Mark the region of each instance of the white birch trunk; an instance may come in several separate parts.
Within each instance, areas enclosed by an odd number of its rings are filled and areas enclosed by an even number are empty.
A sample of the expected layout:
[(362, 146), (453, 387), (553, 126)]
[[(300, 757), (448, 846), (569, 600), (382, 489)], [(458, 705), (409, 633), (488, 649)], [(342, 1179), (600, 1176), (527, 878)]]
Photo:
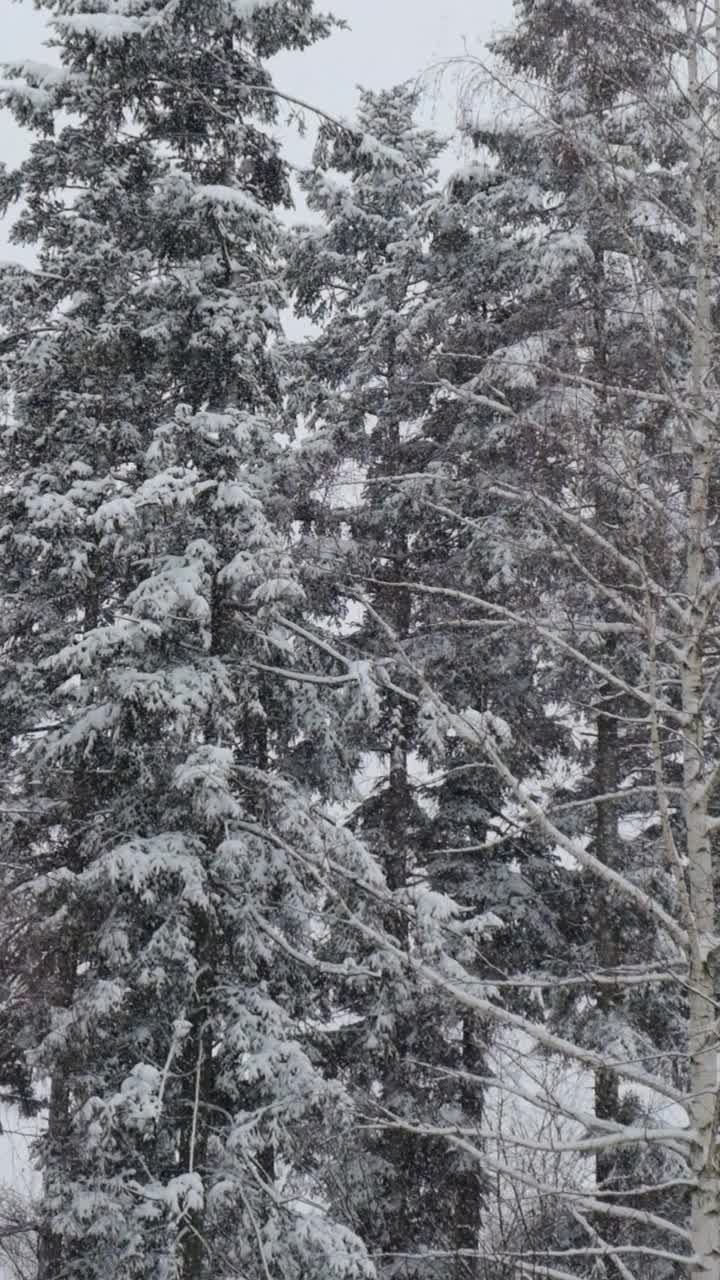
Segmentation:
[[(716, 214), (710, 203), (708, 167), (718, 168), (718, 147), (707, 125), (707, 108), (703, 108), (702, 87), (706, 72), (699, 53), (700, 29), (708, 20), (708, 6), (689, 0), (686, 7), (689, 42), (688, 85), (691, 108), (690, 140), (695, 220), (695, 267), (696, 289), (690, 394), (692, 478), (689, 497), (686, 584), (688, 615), (687, 643), (682, 668), (682, 706), (687, 718), (684, 736), (684, 778), (690, 923), (690, 1013), (688, 1036), (690, 1071), (690, 1120), (696, 1136), (691, 1165), (696, 1182), (691, 1203), (692, 1280), (714, 1280), (720, 1273), (720, 1188), (715, 1157), (715, 1131), (717, 1126), (718, 1074), (713, 975), (715, 920), (714, 881), (709, 817), (704, 716), (704, 638), (708, 589), (711, 567), (708, 563), (708, 514), (709, 486), (715, 451), (712, 393), (713, 384), (712, 279), (717, 235)], [(715, 83), (720, 71), (717, 55), (720, 34), (720, 0), (713, 2)]]

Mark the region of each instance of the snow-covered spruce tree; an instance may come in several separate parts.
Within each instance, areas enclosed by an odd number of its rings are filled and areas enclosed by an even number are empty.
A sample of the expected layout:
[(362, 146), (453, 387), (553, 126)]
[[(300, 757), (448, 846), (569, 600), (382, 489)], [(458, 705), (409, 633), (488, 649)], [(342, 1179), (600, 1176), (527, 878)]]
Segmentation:
[[(507, 180), (514, 189), (514, 215), (520, 234), (537, 239), (542, 269), (525, 273), (524, 293), (529, 313), (525, 355), (533, 342), (539, 358), (530, 375), (538, 390), (530, 405), (549, 458), (543, 495), (553, 498), (572, 470), (576, 502), (589, 501), (597, 532), (613, 529), (618, 543), (632, 542), (641, 516), (627, 493), (627, 442), (633, 432), (665, 494), (673, 471), (658, 447), (667, 410), (659, 403), (619, 404), (613, 386), (628, 381), (651, 392), (663, 389), (663, 371), (657, 363), (657, 321), (648, 305), (672, 236), (639, 194), (635, 179), (654, 164), (669, 169), (677, 149), (677, 137), (663, 120), (647, 126), (636, 102), (666, 91), (667, 60), (676, 41), (666, 5), (623, 14), (622, 28), (611, 6), (589, 12), (536, 5), (520, 12), (517, 30), (497, 45), (506, 75), (520, 72), (541, 86), (550, 120), (531, 119), (523, 127), (482, 135), (498, 159), (498, 191)], [(586, 783), (575, 782), (576, 794), (593, 800), (595, 812), (578, 810), (578, 829), (600, 860), (651, 886), (667, 903), (666, 872), (649, 857), (659, 834), (653, 799), (627, 792), (628, 783), (653, 784), (652, 746), (642, 707), (599, 671), (572, 672), (564, 661), (559, 669), (591, 734)], [(607, 976), (576, 999), (560, 1001), (555, 1014), (591, 1047), (619, 1038), (646, 1050), (674, 1050), (685, 1000), (680, 989), (674, 1002), (651, 988), (629, 993), (606, 979), (619, 966), (647, 961), (663, 951), (661, 939), (629, 910), (612, 887), (584, 876), (583, 913), (592, 931), (572, 960)], [(562, 565), (564, 584), (556, 605), (575, 630), (589, 623), (602, 662), (632, 687), (638, 665), (633, 635), (610, 589), (613, 575), (603, 547), (567, 555), (566, 538), (548, 530), (556, 579)], [(599, 1119), (627, 1118), (640, 1104), (621, 1087), (617, 1073), (601, 1068), (595, 1075), (595, 1110)], [(598, 1153), (596, 1178), (606, 1194), (644, 1180), (638, 1162), (622, 1151)], [(688, 348), (687, 338), (666, 310), (662, 325), (677, 368)], [(652, 524), (647, 530), (646, 556), (652, 555), (660, 578), (665, 573), (663, 535), (654, 543)], [(668, 171), (649, 196), (683, 200)], [(523, 348), (510, 349), (506, 379), (513, 380), (513, 365), (528, 377)], [(604, 1227), (605, 1238), (620, 1240), (626, 1228), (619, 1220)], [(644, 469), (636, 452), (630, 463), (636, 475)], [(628, 50), (625, 33), (629, 23), (636, 37)], [(564, 391), (557, 386), (556, 371), (567, 380)], [(646, 269), (633, 269), (638, 253)], [(554, 472), (556, 493), (547, 483)]]
[[(4, 1077), (24, 1096), (30, 1072), (48, 1120), (37, 1150), (42, 1174), (39, 1275), (50, 1277), (340, 1276), (369, 1269), (361, 1243), (312, 1202), (322, 1152), (347, 1123), (346, 1093), (323, 1077), (307, 1035), (323, 1018), (312, 983), (319, 903), (338, 901), (344, 881), (382, 883), (356, 841), (323, 818), (318, 800), (343, 793), (347, 766), (335, 749), (348, 683), (305, 685), (284, 679), (306, 637), (303, 590), (290, 555), (289, 517), (276, 481), (274, 342), (281, 303), (273, 207), (288, 199), (285, 169), (271, 130), (277, 107), (263, 59), (285, 48), (301, 48), (328, 29), (307, 0), (259, 4), (225, 0), (146, 1), (100, 6), (61, 0), (46, 6), (60, 65), (12, 67), (2, 88), (9, 108), (34, 134), (29, 159), (2, 179), (2, 205), (24, 201), (12, 235), (36, 250), (36, 267), (2, 269), (3, 376), (13, 392), (13, 421), (2, 440), (0, 575), (2, 579), (3, 975), (12, 995), (3, 1019)], [(297, 747), (311, 748), (318, 767), (309, 781), (296, 766)]]
[[(508, 557), (494, 559), (473, 528), (467, 533), (442, 506), (460, 497), (466, 522), (481, 515), (472, 480), (481, 456), (487, 466), (511, 467), (518, 443), (490, 429), (479, 435), (477, 405), (446, 393), (454, 373), (497, 342), (508, 284), (486, 283), (498, 222), (489, 236), (461, 182), (442, 193), (432, 179), (438, 141), (414, 124), (415, 93), (404, 89), (362, 97), (359, 121), (384, 147), (373, 154), (343, 139), (319, 152), (305, 185), (310, 206), (324, 222), (294, 234), (289, 267), (298, 307), (320, 330), (297, 349), (298, 375), (293, 405), (310, 425), (298, 458), (305, 491), (313, 486), (320, 499), (303, 512), (317, 562), (331, 563), (337, 613), (361, 589), (367, 607), (357, 623), (343, 626), (343, 644), (383, 668), (398, 688), (382, 687), (379, 719), (370, 723), (363, 742), (381, 776), (353, 819), (384, 861), (389, 881), (401, 895), (424, 881), (453, 896), (473, 916), (502, 909), (506, 930), (492, 941), (485, 938), (476, 971), (495, 976), (506, 967), (508, 949), (527, 964), (563, 950), (563, 936), (556, 926), (562, 877), (537, 838), (488, 840), (491, 824), (502, 814), (505, 786), (475, 764), (461, 740), (438, 733), (432, 702), (414, 707), (401, 696), (409, 673), (393, 651), (396, 642), (451, 699), (516, 723), (516, 766), (531, 772), (560, 739), (544, 711), (526, 649), (509, 646), (507, 629), (458, 630), (442, 600), (415, 595), (398, 581), (446, 584), (449, 573), (509, 601)], [(358, 1089), (380, 1083), (383, 1111), (453, 1117), (477, 1128), (482, 1122), (488, 1022), (412, 986), (388, 991), (388, 1008), (345, 1032), (345, 1054)], [(433, 1274), (474, 1272), (484, 1186), (472, 1161), (416, 1134), (390, 1129), (365, 1149), (353, 1203), (377, 1222), (380, 1200), (382, 1244), (392, 1270), (423, 1267)], [(390, 926), (404, 943), (408, 923), (402, 915)], [(421, 785), (419, 763), (434, 776)], [(431, 491), (437, 501), (432, 511), (424, 500)], [(366, 1052), (370, 1025), (373, 1053)]]
[[(318, 332), (288, 353), (297, 378), (289, 406), (308, 426), (298, 457), (298, 482), (303, 493), (314, 495), (303, 511), (304, 541), (324, 568), (327, 615), (342, 620), (352, 602), (353, 579), (376, 576), (390, 565), (393, 577), (409, 576), (416, 516), (411, 496), (398, 493), (388, 482), (396, 472), (417, 466), (418, 424), (428, 397), (421, 374), (428, 347), (425, 239), (442, 141), (416, 123), (417, 94), (409, 85), (377, 93), (362, 92), (358, 115), (359, 137), (369, 132), (379, 144), (370, 150), (354, 137), (324, 128), (315, 151), (313, 168), (301, 179), (309, 207), (323, 223), (294, 230), (289, 243), (288, 272), (298, 314), (312, 320)], [(385, 1274), (416, 1272), (416, 1250), (423, 1244), (452, 1251), (453, 1222), (459, 1214), (476, 1213), (472, 1197), (463, 1196), (440, 1144), (413, 1135), (373, 1129), (337, 1164), (335, 1198), (351, 1206), (351, 1221), (371, 1235)], [(448, 1057), (444, 1043), (452, 1019), (426, 984), (398, 983), (391, 973), (387, 982), (353, 1003), (354, 1021), (333, 1037), (335, 1070), (350, 1082), (362, 1108), (377, 1119), (377, 1102), (412, 1116), (421, 1107), (437, 1112), (442, 1093), (414, 1059)], [(388, 687), (381, 692), (360, 732), (371, 789), (349, 819), (381, 860), (396, 902), (385, 923), (401, 948), (408, 945), (410, 924), (407, 904), (418, 869), (419, 832), (427, 820), (415, 796), (411, 758), (417, 747), (418, 719)], [(341, 626), (343, 645), (365, 662), (388, 652), (387, 638), (368, 611)], [(403, 644), (415, 627), (407, 591), (371, 592), (375, 607)], [(346, 942), (341, 934), (329, 944), (342, 950)], [(472, 1173), (478, 1209), (477, 1173)], [(442, 1275), (442, 1263), (430, 1267)]]
[[(506, 1242), (499, 1263), (514, 1261), (521, 1273), (582, 1276), (603, 1265), (622, 1277), (690, 1276), (709, 1280), (720, 1264), (718, 1228), (716, 967), (716, 813), (717, 549), (715, 531), (717, 452), (717, 57), (720, 14), (717, 6), (561, 4), (520, 5), (518, 33), (500, 46), (507, 74), (534, 75), (518, 98), (529, 110), (506, 132), (477, 130), (501, 163), (482, 178), (488, 208), (503, 211), (508, 242), (525, 237), (526, 270), (509, 290), (526, 291), (529, 322), (516, 341), (478, 361), (473, 376), (453, 393), (522, 431), (532, 428), (538, 449), (538, 470), (527, 480), (478, 471), (475, 487), (507, 508), (548, 547), (553, 589), (516, 605), (477, 590), (415, 583), (415, 592), (454, 602), (458, 625), (511, 623), (518, 643), (563, 673), (568, 717), (580, 730), (593, 719), (594, 780), (564, 805), (549, 804), (529, 787), (491, 723), (467, 714), (406, 657), (409, 672), (474, 757), (496, 773), (516, 801), (515, 820), (550, 839), (598, 891), (605, 915), (593, 926), (592, 973), (581, 951), (570, 955), (566, 975), (546, 975), (543, 1004), (554, 1011), (555, 1024), (502, 1007), (485, 991), (446, 981), (455, 998), (526, 1039), (527, 1076), (519, 1096), (539, 1115), (564, 1118), (571, 1128), (563, 1150), (587, 1157), (587, 1173), (544, 1186), (460, 1126), (445, 1135), (489, 1170), (539, 1191), (538, 1204), (556, 1202), (544, 1239)], [(568, 1063), (568, 1088), (549, 1091), (533, 1073), (532, 1044)], [(559, 993), (576, 985), (586, 996), (561, 1023)], [(511, 400), (518, 383), (535, 390), (524, 413)], [(615, 934), (604, 960), (602, 928)], [(478, 536), (494, 538), (491, 526), (477, 523)], [(614, 990), (610, 1001), (596, 995), (605, 983)], [(520, 988), (541, 976), (518, 973)], [(558, 1146), (538, 1137), (535, 1150)]]
[[(555, 498), (571, 472), (576, 500), (590, 502), (597, 530), (615, 529), (618, 541), (631, 540), (639, 512), (624, 494), (627, 439), (635, 431), (657, 471), (665, 465), (656, 448), (665, 412), (661, 404), (618, 405), (613, 385), (628, 380), (651, 391), (663, 387), (656, 356), (654, 324), (645, 306), (648, 277), (643, 278), (641, 299), (631, 263), (639, 250), (655, 274), (668, 237), (656, 218), (642, 217), (633, 172), (668, 162), (678, 142), (670, 129), (643, 126), (642, 109), (630, 104), (658, 90), (674, 40), (666, 5), (623, 13), (623, 24), (608, 5), (586, 13), (572, 7), (537, 5), (519, 10), (517, 30), (497, 44), (504, 76), (520, 73), (542, 88), (544, 112), (506, 129), (475, 133), (497, 158), (494, 199), (503, 200), (518, 237), (536, 245), (538, 265), (520, 274), (525, 326), (523, 341), (499, 357), (496, 385), (506, 389), (518, 375), (536, 384), (528, 406), (545, 452), (544, 497)], [(635, 701), (598, 672), (575, 673), (563, 661), (558, 670), (591, 734), (584, 785), (575, 781), (577, 797), (606, 797), (578, 814), (578, 826), (597, 858), (648, 883), (647, 850), (657, 836), (652, 799), (644, 805), (637, 794), (619, 795), (629, 781), (652, 784), (652, 754), (644, 714)], [(632, 685), (637, 663), (627, 619), (608, 590), (608, 558), (602, 547), (582, 552), (581, 565), (549, 528), (545, 533), (554, 568), (554, 603), (546, 594), (545, 609), (570, 619), (573, 628), (590, 625), (603, 662)], [(626, 1042), (672, 1050), (676, 1019), (650, 988), (640, 994), (625, 992), (605, 979), (573, 1001), (561, 1000), (556, 1014), (592, 1047), (622, 1035)], [(633, 918), (613, 889), (584, 876), (582, 913), (592, 931), (571, 961), (607, 975), (626, 963), (651, 959), (659, 942), (645, 923)], [(617, 1119), (637, 1105), (622, 1094), (617, 1073), (600, 1068), (595, 1077), (595, 1108), (598, 1119)], [(600, 1152), (597, 1159), (596, 1179), (606, 1192), (633, 1181), (627, 1153)], [(672, 324), (676, 361), (688, 347), (683, 334)], [(526, 368), (530, 345), (551, 370)], [(664, 896), (662, 868), (650, 873), (650, 884)], [(605, 1237), (619, 1239), (625, 1227), (619, 1222), (606, 1225)], [(628, 49), (625, 33), (629, 24), (636, 37)], [(572, 381), (576, 372), (587, 380), (581, 388)], [(558, 389), (555, 369), (568, 381)], [(590, 568), (599, 582), (587, 581)]]

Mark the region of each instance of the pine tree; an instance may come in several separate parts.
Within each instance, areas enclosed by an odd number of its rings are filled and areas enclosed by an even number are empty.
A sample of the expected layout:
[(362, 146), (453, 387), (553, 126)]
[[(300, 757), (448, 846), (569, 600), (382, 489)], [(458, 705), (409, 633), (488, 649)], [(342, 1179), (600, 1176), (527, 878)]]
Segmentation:
[[(368, 1273), (360, 1241), (308, 1200), (321, 1179), (319, 1150), (349, 1122), (349, 1096), (324, 1076), (308, 1028), (324, 1016), (313, 983), (319, 905), (349, 881), (382, 885), (371, 858), (317, 809), (322, 799), (343, 794), (349, 770), (335, 748), (352, 681), (310, 688), (284, 678), (306, 644), (305, 595), (294, 559), (290, 517), (278, 478), (276, 342), (282, 305), (275, 206), (289, 200), (287, 172), (271, 130), (278, 109), (264, 60), (283, 49), (303, 47), (329, 30), (307, 0), (269, 4), (149, 0), (90, 12), (79, 2), (47, 5), (62, 65), (15, 67), (5, 99), (35, 137), (28, 161), (2, 178), (2, 204), (24, 201), (13, 235), (38, 253), (36, 269), (4, 269), (0, 313), (14, 421), (3, 437), (0, 551), (3, 587), (2, 718), (7, 804), (3, 812), (4, 972), (17, 991), (5, 1023), (5, 1079), (22, 1092), (47, 1080), (47, 1125), (37, 1149), (45, 1185), (40, 1210), (40, 1275), (201, 1277), (219, 1269), (266, 1276)], [(312, 780), (300, 778), (295, 753), (304, 743), (323, 766)]]
[[(507, 74), (530, 76), (542, 87), (544, 118), (531, 121), (526, 132), (484, 137), (506, 173), (531, 179), (530, 202), (515, 209), (527, 229), (540, 222), (545, 262), (538, 282), (529, 280), (535, 315), (542, 298), (546, 317), (531, 338), (549, 370), (536, 374), (543, 394), (535, 408), (553, 453), (563, 431), (572, 442), (559, 471), (568, 486), (568, 463), (581, 482), (571, 481), (579, 499), (591, 505), (596, 530), (624, 529), (632, 541), (640, 513), (629, 492), (627, 437), (633, 432), (658, 479), (662, 462), (657, 455), (665, 411), (647, 405), (622, 403), (614, 389), (628, 381), (651, 392), (662, 385), (656, 354), (657, 318), (643, 311), (641, 273), (659, 271), (668, 238), (641, 206), (647, 191), (642, 177), (652, 163), (666, 164), (675, 144), (670, 130), (648, 120), (645, 106), (629, 105), (629, 94), (642, 103), (658, 91), (675, 39), (664, 4), (614, 14), (612, 6), (580, 6), (526, 5), (516, 31), (495, 46)], [(634, 793), (624, 802), (619, 791), (650, 775), (651, 751), (640, 708), (609, 679), (589, 681), (583, 695), (594, 721), (594, 745), (586, 795), (607, 797), (596, 802), (590, 845), (602, 862), (647, 884), (646, 859), (659, 830)], [(575, 1031), (599, 1048), (615, 1037), (628, 1046), (673, 1048), (683, 1001), (668, 1018), (651, 988), (640, 1002), (605, 981), (590, 994), (590, 1007), (582, 1008)], [(589, 557), (596, 584), (588, 594), (587, 561), (568, 574), (563, 611), (577, 620), (590, 608), (602, 664), (633, 684), (637, 660), (627, 636), (627, 617), (611, 591), (613, 568), (598, 549)], [(588, 882), (584, 885), (593, 943), (583, 948), (586, 964), (608, 975), (628, 962), (651, 961), (659, 944), (654, 932), (630, 918), (614, 890)], [(616, 1121), (629, 1116), (636, 1102), (623, 1096), (617, 1072), (601, 1069), (595, 1075), (595, 1109), (599, 1120)], [(643, 1180), (626, 1154), (599, 1153), (595, 1177), (605, 1192)], [(642, 555), (657, 559), (665, 554), (651, 532)], [(564, 404), (553, 375), (561, 368), (571, 393)], [(603, 1227), (605, 1239), (620, 1240), (624, 1228), (620, 1222)], [(662, 874), (651, 874), (649, 884), (668, 901)], [(681, 334), (673, 333), (678, 357), (686, 345)], [(630, 827), (636, 832), (631, 844), (622, 831)], [(569, 1010), (565, 1001), (561, 1006), (566, 1028)], [(639, 251), (642, 265), (632, 270)], [(586, 455), (578, 468), (578, 449)]]
[[(352, 603), (352, 578), (406, 577), (412, 556), (413, 505), (391, 486), (394, 475), (411, 467), (422, 444), (415, 425), (427, 397), (419, 377), (427, 341), (424, 238), (441, 141), (414, 121), (418, 95), (410, 86), (361, 95), (355, 137), (324, 128), (316, 147), (313, 168), (301, 179), (309, 208), (323, 223), (294, 231), (289, 248), (288, 272), (298, 314), (311, 320), (319, 331), (289, 354), (298, 382), (290, 407), (313, 427), (300, 446), (296, 484), (313, 496), (303, 511), (306, 541), (331, 549), (332, 587), (324, 608), (341, 623)], [(341, 1164), (336, 1180), (357, 1224), (373, 1238), (385, 1274), (415, 1272), (417, 1248), (438, 1238), (447, 1247), (445, 1216), (456, 1195), (443, 1172), (443, 1152), (437, 1145), (400, 1132), (376, 1130)], [(354, 1020), (335, 1039), (336, 1070), (350, 1081), (365, 1108), (374, 1113), (373, 1094), (380, 1096), (383, 1107), (409, 1115), (438, 1091), (412, 1058), (437, 1054), (442, 1012), (429, 992), (390, 973), (381, 990), (354, 1004)], [(349, 822), (380, 858), (396, 902), (385, 923), (400, 948), (410, 945), (409, 895), (417, 872), (418, 833), (427, 821), (414, 795), (411, 760), (418, 729), (405, 704), (386, 688), (376, 700), (360, 737), (373, 781), (369, 796), (358, 804)], [(344, 643), (371, 668), (388, 649), (383, 623), (405, 644), (414, 625), (406, 591), (369, 586), (373, 610), (342, 626)], [(371, 150), (358, 140), (369, 135), (376, 140)], [(344, 525), (351, 536), (341, 542)]]
[[(467, 524), (481, 513), (472, 480), (478, 465), (505, 467), (517, 442), (479, 434), (477, 407), (448, 399), (449, 380), (493, 340), (503, 290), (490, 302), (483, 280), (494, 246), (458, 183), (449, 193), (438, 190), (432, 168), (439, 143), (415, 124), (416, 94), (404, 88), (360, 99), (359, 132), (369, 131), (386, 148), (370, 156), (353, 142), (328, 138), (304, 183), (310, 207), (324, 222), (297, 232), (289, 257), (298, 310), (320, 327), (299, 349), (295, 406), (311, 425), (299, 457), (304, 492), (313, 487), (318, 499), (303, 509), (308, 531), (325, 549), (341, 592), (334, 608), (342, 620), (343, 599), (362, 599), (360, 622), (344, 624), (344, 642), (393, 680), (363, 741), (381, 775), (353, 820), (384, 863), (390, 886), (405, 896), (415, 883), (452, 897), (471, 920), (498, 914), (506, 928), (497, 939), (484, 938), (476, 971), (494, 979), (507, 963), (527, 966), (563, 944), (556, 923), (559, 875), (540, 843), (529, 839), (490, 842), (490, 835), (506, 804), (502, 786), (478, 770), (462, 744), (440, 726), (401, 656), (406, 655), (458, 705), (499, 725), (509, 717), (528, 771), (560, 740), (531, 681), (526, 651), (508, 652), (506, 632), (495, 638), (458, 630), (443, 601), (413, 592), (415, 583), (443, 586), (449, 578), (493, 588), (508, 602), (508, 566), (491, 562), (480, 542), (447, 517), (447, 504), (459, 500)], [(445, 1115), (482, 1128), (489, 1024), (441, 1002), (422, 987), (390, 994), (381, 1036), (372, 1022), (372, 1053), (358, 1051), (363, 1025), (346, 1033), (355, 1084), (369, 1095), (378, 1088), (386, 1108), (408, 1117)], [(390, 1126), (373, 1148), (375, 1160), (361, 1174), (369, 1188), (368, 1221), (385, 1205), (379, 1229), (392, 1267), (418, 1268), (419, 1251), (432, 1251), (424, 1266), (439, 1274), (475, 1272), (485, 1182), (472, 1160), (440, 1143)], [(412, 942), (406, 915), (388, 923), (400, 943)], [(436, 776), (422, 786), (416, 775), (420, 766)]]

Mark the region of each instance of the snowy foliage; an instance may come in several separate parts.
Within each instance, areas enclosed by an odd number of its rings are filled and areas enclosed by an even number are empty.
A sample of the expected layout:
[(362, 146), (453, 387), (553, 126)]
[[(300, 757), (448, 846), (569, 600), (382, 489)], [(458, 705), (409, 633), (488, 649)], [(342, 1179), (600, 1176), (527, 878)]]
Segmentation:
[[(4, 68), (0, 97), (33, 140), (27, 160), (0, 175), (0, 208), (16, 208), (12, 239), (34, 250), (34, 266), (0, 265), (0, 374), (9, 417), (0, 439), (1, 1087), (10, 1104), (39, 1118), (38, 1280), (332, 1279), (481, 1280), (679, 1280), (715, 1280), (720, 1252), (716, 1135), (718, 591), (717, 502), (717, 57), (720, 8), (651, 0), (516, 0), (516, 26), (492, 50), (513, 109), (486, 120), (472, 58), (464, 87), (467, 161), (442, 185), (436, 171), (445, 143), (418, 123), (415, 87), (361, 93), (356, 122), (321, 124), (311, 167), (300, 177), (311, 223), (286, 229), (277, 212), (291, 203), (291, 178), (274, 133), (280, 107), (267, 60), (325, 36), (333, 24), (303, 0), (44, 0), (60, 65), (26, 61)], [(311, 331), (294, 344), (283, 339), (280, 316), (290, 300)]]

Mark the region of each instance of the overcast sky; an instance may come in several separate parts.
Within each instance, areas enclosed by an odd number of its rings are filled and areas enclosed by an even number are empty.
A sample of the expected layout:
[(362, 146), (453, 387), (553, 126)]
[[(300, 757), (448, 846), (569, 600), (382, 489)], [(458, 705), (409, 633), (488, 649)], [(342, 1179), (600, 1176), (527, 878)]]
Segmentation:
[[(353, 110), (357, 84), (376, 90), (418, 76), (442, 60), (462, 53), (467, 47), (480, 51), (493, 32), (510, 24), (513, 0), (336, 0), (327, 6), (348, 23), (349, 29), (335, 33), (329, 40), (302, 54), (278, 60), (278, 79), (292, 85), (295, 92), (322, 102), (327, 109), (346, 115)], [(444, 112), (444, 124), (452, 120), (452, 116)]]

